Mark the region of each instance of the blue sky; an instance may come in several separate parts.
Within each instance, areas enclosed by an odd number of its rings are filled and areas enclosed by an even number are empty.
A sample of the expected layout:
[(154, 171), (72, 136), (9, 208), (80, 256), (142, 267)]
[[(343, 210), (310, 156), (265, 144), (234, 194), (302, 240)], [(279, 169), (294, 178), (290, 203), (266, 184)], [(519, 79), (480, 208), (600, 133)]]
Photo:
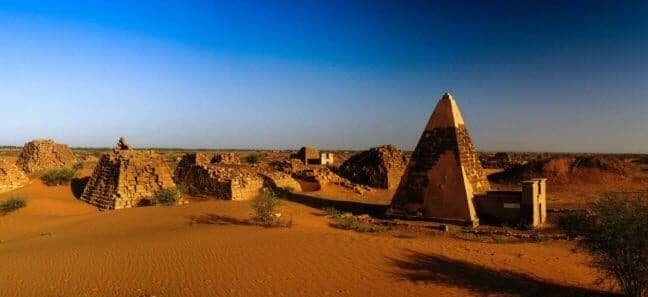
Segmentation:
[(0, 144), (19, 145), (33, 138), (51, 138), (76, 146), (112, 146), (122, 134), (136, 146), (204, 148), (296, 148), (307, 144), (324, 149), (363, 149), (389, 142), (412, 150), (440, 94), (448, 90), (454, 93), (476, 145), (483, 150), (574, 151), (603, 152), (648, 152), (648, 4), (638, 1), (489, 1), (378, 1), (139, 1), (135, 4), (117, 1), (0, 1)]

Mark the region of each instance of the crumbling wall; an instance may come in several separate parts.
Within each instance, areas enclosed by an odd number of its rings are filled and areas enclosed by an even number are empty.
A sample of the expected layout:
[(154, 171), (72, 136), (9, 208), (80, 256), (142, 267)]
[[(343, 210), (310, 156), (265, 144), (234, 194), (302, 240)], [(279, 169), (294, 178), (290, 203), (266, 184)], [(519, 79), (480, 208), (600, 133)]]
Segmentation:
[(237, 165), (241, 163), (239, 156), (235, 153), (222, 153), (215, 155), (211, 162), (213, 163), (222, 164), (230, 164)]
[(301, 192), (301, 186), (298, 181), (294, 179), (291, 175), (281, 172), (267, 172), (261, 174), (264, 178), (267, 186), (271, 188), (278, 189), (291, 189), (295, 192)]
[(26, 174), (15, 165), (5, 161), (4, 159), (0, 159), (0, 193), (13, 190), (24, 186), (30, 181)]
[(50, 139), (51, 140), (34, 140), (26, 143), (22, 149), (18, 158), (16, 165), (23, 170), (30, 173), (49, 169), (67, 167), (72, 167), (76, 161), (76, 159), (68, 146), (63, 144), (59, 144)]
[(137, 151), (129, 149), (125, 150), (115, 150), (102, 156), (95, 168), (87, 184), (81, 197), (82, 200), (92, 204), (103, 210), (127, 208), (140, 205), (141, 200), (150, 198), (160, 189), (166, 189), (175, 187), (170, 170), (161, 156), (153, 151)]
[(353, 182), (379, 188), (392, 189), (398, 187), (399, 183), (407, 165), (407, 158), (400, 149), (392, 145), (383, 145), (354, 155), (342, 164), (339, 169), (339, 174)]
[(251, 199), (259, 195), (264, 185), (264, 179), (255, 172), (242, 166), (224, 166), (200, 162), (191, 162), (196, 159), (188, 155), (188, 157), (184, 157), (176, 169), (174, 176), (175, 182), (184, 186), (187, 190), (189, 194), (196, 196), (209, 196), (227, 200), (246, 200)]

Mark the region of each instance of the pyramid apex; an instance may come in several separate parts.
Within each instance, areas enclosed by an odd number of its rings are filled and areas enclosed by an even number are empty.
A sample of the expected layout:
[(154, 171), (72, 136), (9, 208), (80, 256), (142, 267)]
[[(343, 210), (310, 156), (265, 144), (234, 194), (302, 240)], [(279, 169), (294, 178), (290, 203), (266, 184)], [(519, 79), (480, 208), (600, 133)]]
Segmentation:
[(445, 92), (440, 99), (437, 104), (429, 120), (426, 130), (429, 130), (440, 127), (457, 127), (465, 124), (463, 118), (456, 102), (453, 97), (449, 92)]
[(444, 92), (443, 96), (442, 94), (442, 99), (445, 99), (454, 100), (452, 94), (449, 92)]

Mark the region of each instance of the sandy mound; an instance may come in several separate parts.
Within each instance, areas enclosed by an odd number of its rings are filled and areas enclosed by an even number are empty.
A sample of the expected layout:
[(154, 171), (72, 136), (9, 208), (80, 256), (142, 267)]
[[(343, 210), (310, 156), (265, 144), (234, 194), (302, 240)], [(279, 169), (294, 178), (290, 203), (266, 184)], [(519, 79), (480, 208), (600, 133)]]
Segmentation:
[(523, 165), (517, 165), (503, 172), (491, 175), (489, 179), (494, 182), (507, 183), (517, 183), (530, 178), (544, 177), (548, 178), (548, 183), (557, 185), (575, 182), (588, 183), (612, 183), (624, 179), (628, 170), (627, 165), (617, 157), (601, 155), (599, 156), (559, 157), (533, 161)]

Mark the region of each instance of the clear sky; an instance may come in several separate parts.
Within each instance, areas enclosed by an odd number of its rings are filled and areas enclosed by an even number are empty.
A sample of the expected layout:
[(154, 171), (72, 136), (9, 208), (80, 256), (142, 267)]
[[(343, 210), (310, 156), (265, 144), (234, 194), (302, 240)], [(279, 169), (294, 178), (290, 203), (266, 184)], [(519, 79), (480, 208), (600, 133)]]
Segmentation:
[(0, 144), (19, 145), (33, 138), (51, 138), (75, 146), (113, 146), (122, 134), (135, 146), (206, 148), (296, 148), (307, 144), (324, 149), (364, 149), (388, 142), (412, 150), (439, 96), (448, 89), (455, 95), (476, 145), (483, 150), (574, 151), (607, 152), (648, 152), (648, 2), (644, 1), (305, 1), (32, 1), (0, 1)]

